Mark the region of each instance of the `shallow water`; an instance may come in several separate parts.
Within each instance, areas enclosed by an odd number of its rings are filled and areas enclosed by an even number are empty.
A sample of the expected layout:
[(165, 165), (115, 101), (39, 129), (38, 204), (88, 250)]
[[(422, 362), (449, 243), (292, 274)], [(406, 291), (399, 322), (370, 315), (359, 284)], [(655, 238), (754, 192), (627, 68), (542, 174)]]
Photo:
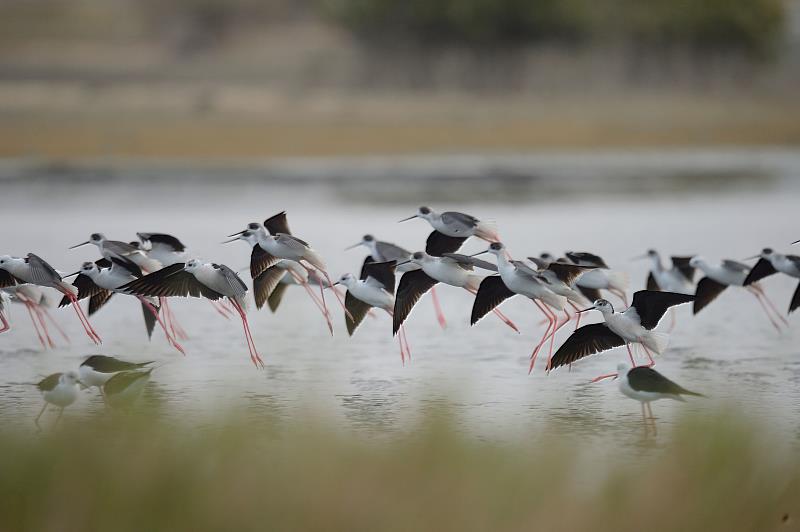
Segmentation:
[[(369, 161), (371, 171), (342, 178), (347, 167), (361, 168), (356, 160), (334, 165), (329, 173), (320, 163), (286, 162), (280, 171), (308, 179), (275, 178), (276, 166), (227, 172), (220, 166), (198, 170), (191, 167), (105, 166), (84, 181), (82, 173), (15, 162), (3, 165), (2, 252), (20, 256), (33, 250), (64, 272), (75, 271), (82, 261), (96, 259), (95, 247), (66, 250), (97, 230), (114, 239), (131, 240), (137, 231), (169, 232), (179, 236), (196, 255), (244, 270), (250, 251), (244, 243), (220, 244), (225, 236), (285, 208), (293, 232), (309, 242), (326, 258), (332, 275), (358, 271), (366, 250), (343, 251), (367, 232), (412, 249), (422, 248), (430, 227), (420, 220), (396, 224), (423, 203), (442, 210), (457, 209), (496, 221), (513, 256), (584, 249), (600, 253), (613, 268), (630, 272), (632, 290), (643, 288), (648, 264), (629, 260), (652, 246), (666, 255), (700, 253), (709, 258), (743, 258), (768, 245), (785, 250), (800, 234), (795, 211), (800, 185), (800, 153), (744, 151), (718, 154), (656, 154), (617, 157), (601, 154), (531, 158), (493, 157), (490, 173), (484, 159), (451, 157), (422, 164), (388, 160)], [(23, 307), (11, 306), (13, 330), (0, 337), (0, 424), (28, 427), (42, 403), (36, 390), (28, 384), (43, 375), (76, 367), (87, 354), (100, 352), (128, 359), (165, 362), (154, 374), (149, 397), (158, 397), (173, 415), (191, 420), (228, 406), (245, 405), (250, 416), (271, 415), (296, 419), (313, 411), (344, 427), (372, 433), (403, 431), (423, 412), (448, 403), (462, 428), (486, 439), (535, 434), (544, 426), (554, 426), (580, 439), (635, 447), (641, 434), (639, 405), (621, 396), (614, 381), (590, 384), (590, 378), (613, 370), (626, 356), (624, 348), (592, 357), (546, 376), (539, 367), (528, 376), (528, 354), (543, 330), (537, 309), (525, 299), (510, 300), (502, 309), (523, 331), (519, 336), (491, 316), (471, 328), (468, 323), (472, 295), (448, 286), (438, 288), (449, 323), (445, 331), (438, 327), (427, 295), (406, 323), (414, 359), (402, 366), (388, 316), (366, 319), (353, 338), (347, 338), (341, 309), (330, 299), (338, 330), (332, 339), (317, 310), (300, 288), (290, 287), (278, 313), (250, 311), (254, 339), (268, 367), (258, 372), (249, 361), (240, 322), (223, 320), (208, 304), (197, 300), (175, 300), (173, 309), (189, 335), (186, 358), (169, 348), (158, 329), (147, 343), (138, 302), (118, 295), (92, 321), (105, 342), (101, 348), (92, 347), (69, 309), (54, 312), (70, 334), (72, 345), (41, 351)], [(732, 403), (795, 442), (800, 434), (800, 318), (792, 315), (788, 331), (776, 333), (750, 294), (732, 288), (695, 318), (688, 307), (679, 309), (670, 348), (658, 361), (659, 372), (710, 398), (682, 404), (662, 401), (654, 405), (661, 432), (666, 432), (678, 412), (702, 410), (717, 402)], [(781, 310), (786, 308), (797, 281), (777, 276), (765, 280), (766, 289)], [(87, 393), (67, 412), (67, 423), (102, 407), (95, 393)], [(470, 240), (463, 249), (473, 253), (486, 245)], [(557, 338), (557, 345), (570, 333), (565, 326)]]

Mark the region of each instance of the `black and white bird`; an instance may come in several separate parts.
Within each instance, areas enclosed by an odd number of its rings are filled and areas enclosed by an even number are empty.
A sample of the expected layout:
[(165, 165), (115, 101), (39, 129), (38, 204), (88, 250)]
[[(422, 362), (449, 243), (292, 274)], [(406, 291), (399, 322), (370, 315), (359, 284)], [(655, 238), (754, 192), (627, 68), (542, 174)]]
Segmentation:
[(610, 269), (604, 259), (594, 253), (567, 251), (564, 257), (572, 264), (593, 268), (593, 270), (581, 276), (576, 285), (584, 294), (588, 298), (592, 301), (599, 298), (599, 290), (607, 290), (620, 299), (627, 305), (628, 301), (626, 292), (629, 284), (629, 278), (627, 273)]
[(139, 363), (129, 362), (110, 356), (100, 355), (92, 355), (82, 362), (78, 371), (81, 382), (87, 387), (96, 387), (103, 392), (103, 385), (116, 374), (125, 371), (141, 370), (154, 363), (153, 361), (143, 362)]
[[(185, 354), (183, 348), (178, 342), (160, 316), (157, 300), (151, 300), (144, 296), (126, 292), (122, 287), (128, 283), (142, 277), (142, 273), (136, 265), (130, 262), (124, 262), (114, 256), (110, 261), (106, 259), (101, 259), (95, 262), (85, 262), (77, 273), (73, 285), (77, 290), (77, 299), (82, 300), (89, 297), (88, 315), (92, 316), (102, 308), (111, 298), (116, 293), (135, 296), (140, 302), (147, 334), (150, 339), (156, 323), (160, 325), (165, 334), (169, 344), (181, 353)], [(59, 306), (64, 306), (70, 303), (65, 296)]]
[[(764, 278), (779, 272), (794, 278), (800, 279), (800, 256), (794, 255), (788, 255), (779, 253), (770, 248), (764, 248), (760, 254), (752, 258), (760, 258), (755, 265), (750, 271), (744, 281), (744, 286), (750, 286)], [(788, 310), (788, 314), (792, 312), (800, 306), (800, 282), (792, 295)]]
[[(493, 242), (484, 253), (495, 254), (499, 276), (489, 276), (482, 280), (473, 305), (470, 322), (473, 325), (508, 298), (518, 294), (531, 299), (544, 315), (548, 325), (541, 339), (532, 351), (529, 372), (533, 369), (538, 352), (548, 339), (551, 339), (548, 360), (552, 354), (554, 334), (572, 318), (566, 311), (568, 302), (567, 298), (549, 289), (547, 281), (540, 276), (539, 272), (522, 261), (512, 260), (504, 244), (500, 242)], [(556, 312), (565, 312), (565, 319), (560, 323)]]
[(77, 290), (70, 284), (62, 280), (62, 276), (48, 263), (33, 253), (29, 253), (26, 258), (13, 257), (6, 255), (0, 257), (0, 288), (4, 288), (27, 283), (43, 287), (53, 288), (65, 295), (72, 305), (86, 333), (93, 342), (99, 345), (102, 341), (100, 337), (92, 327), (79, 305), (77, 298)]
[(693, 301), (695, 296), (684, 294), (643, 290), (635, 293), (630, 307), (622, 312), (616, 312), (611, 303), (603, 299), (598, 300), (589, 308), (580, 312), (596, 309), (602, 313), (605, 322), (582, 326), (576, 330), (559, 348), (552, 358), (549, 370), (573, 363), (587, 356), (621, 346), (626, 345), (632, 366), (636, 366), (630, 344), (642, 344), (651, 366), (655, 363), (650, 352), (661, 354), (668, 345), (669, 335), (654, 330), (663, 316), (670, 307)]
[[(32, 284), (20, 284), (0, 289), (0, 299), (5, 299), (10, 302), (22, 304), (26, 309), (31, 320), (40, 343), (44, 349), (57, 347), (49, 332), (48, 322), (53, 325), (66, 343), (70, 344), (69, 337), (50, 313), (49, 309), (52, 304), (44, 289)], [(0, 311), (0, 320), (5, 318)], [(10, 326), (6, 322), (4, 326)]]
[(102, 392), (107, 404), (113, 408), (123, 408), (132, 406), (141, 395), (148, 382), (155, 368), (151, 367), (150, 368), (137, 370), (126, 370), (114, 374), (102, 385)]
[(499, 241), (496, 227), (493, 222), (482, 221), (471, 215), (459, 212), (450, 211), (438, 213), (425, 206), (423, 206), (418, 209), (417, 213), (399, 221), (403, 222), (417, 218), (425, 219), (438, 232), (448, 237), (467, 238), (471, 236), (475, 236), (489, 242)]
[(185, 263), (177, 263), (123, 285), (120, 290), (133, 294), (156, 297), (201, 297), (215, 301), (226, 297), (240, 315), (252, 362), (258, 367), (264, 367), (263, 361), (260, 357), (253, 341), (245, 311), (247, 287), (238, 275), (226, 265), (204, 262), (198, 259), (193, 259)]
[(138, 232), (137, 235), (141, 244), (138, 248), (146, 253), (147, 257), (158, 262), (162, 268), (180, 262), (186, 262), (188, 259), (186, 246), (175, 236), (163, 233), (152, 233)]
[[(372, 307), (382, 309), (392, 316), (394, 312), (395, 302), (394, 290), (395, 286), (395, 272), (396, 262), (392, 261), (384, 262), (374, 262), (371, 257), (367, 257), (364, 262), (358, 279), (350, 273), (345, 274), (334, 284), (340, 284), (348, 288), (345, 297), (345, 305), (349, 313), (345, 317), (348, 334), (352, 336), (355, 330), (360, 324)], [(405, 333), (401, 328), (398, 338), (400, 346), (401, 361), (405, 362), (406, 357), (410, 357), (410, 351)]]
[(157, 261), (148, 257), (145, 251), (139, 247), (126, 242), (107, 239), (102, 233), (93, 233), (87, 241), (81, 243), (70, 247), (69, 249), (75, 249), (90, 244), (97, 246), (102, 256), (108, 260), (115, 258), (121, 261), (132, 262), (144, 272), (151, 272), (160, 269), (162, 265)]
[(662, 399), (670, 399), (684, 402), (684, 396), (706, 397), (699, 393), (688, 390), (677, 384), (650, 367), (644, 366), (630, 367), (627, 363), (621, 362), (617, 367), (617, 374), (619, 378), (619, 390), (625, 396), (640, 402), (646, 436), (649, 430), (648, 421), (652, 423), (653, 435), (657, 433), (655, 422), (650, 403)]
[(649, 249), (646, 254), (635, 258), (640, 259), (649, 259), (653, 263), (647, 279), (646, 290), (659, 290), (680, 293), (690, 294), (694, 293), (694, 282), (695, 268), (690, 265), (691, 256), (674, 256), (670, 257), (671, 263), (668, 267), (663, 265), (660, 255), (655, 249)]
[[(492, 272), (497, 271), (497, 267), (493, 264), (471, 256), (453, 253), (446, 253), (442, 256), (432, 256), (425, 252), (415, 252), (409, 261), (417, 265), (420, 269), (404, 273), (400, 280), (395, 303), (393, 332), (397, 332), (420, 297), (439, 282), (464, 289), (473, 294), (477, 294), (484, 277), (473, 273), (476, 267)], [(492, 309), (497, 316), (507, 325), (517, 332), (519, 331), (514, 323), (496, 309)]]
[(719, 262), (711, 262), (699, 256), (693, 256), (690, 261), (690, 265), (701, 270), (705, 275), (697, 284), (693, 312), (697, 314), (725, 290), (729, 286), (737, 286), (746, 288), (757, 300), (768, 318), (777, 331), (781, 331), (779, 321), (788, 326), (788, 322), (780, 314), (766, 295), (757, 281), (745, 286), (745, 282), (751, 269), (748, 265), (732, 260), (723, 260)]
[(49, 405), (55, 406), (59, 408), (59, 414), (53, 426), (57, 425), (63, 413), (64, 408), (73, 404), (78, 397), (79, 391), (80, 381), (78, 373), (74, 371), (70, 371), (65, 373), (55, 373), (46, 377), (36, 384), (37, 388), (42, 394), (45, 403), (33, 422), (40, 428), (39, 420)]

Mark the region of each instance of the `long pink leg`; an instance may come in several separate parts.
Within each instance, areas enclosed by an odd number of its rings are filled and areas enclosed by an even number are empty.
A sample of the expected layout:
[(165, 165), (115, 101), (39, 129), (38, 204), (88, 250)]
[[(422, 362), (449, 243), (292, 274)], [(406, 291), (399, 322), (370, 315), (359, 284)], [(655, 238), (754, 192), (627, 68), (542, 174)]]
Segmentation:
[(570, 301), (569, 303), (573, 308), (576, 312), (575, 314), (576, 318), (576, 322), (575, 329), (576, 330), (579, 328), (581, 319), (582, 318), (582, 314), (579, 309), (575, 303)]
[(758, 284), (754, 284), (753, 287), (762, 297), (769, 306), (776, 317), (782, 321), (785, 326), (789, 325), (788, 321), (786, 320), (776, 308), (762, 287)]
[(445, 317), (443, 313), (435, 286), (431, 288), (431, 293), (432, 301), (438, 322), (441, 328), (445, 329), (447, 325)]
[(632, 367), (637, 367), (637, 365), (634, 359), (633, 352), (632, 354), (630, 343), (626, 343), (626, 347), (628, 351)]
[[(497, 308), (495, 308), (491, 311), (508, 326), (514, 330), (515, 332), (520, 333), (520, 332), (516, 325)], [(475, 296), (477, 292), (468, 288), (465, 289)]]
[(34, 315), (32, 308), (33, 304), (25, 299), (23, 302), (28, 312), (38, 338), (43, 348), (47, 350), (48, 346), (40, 330)]
[(264, 368), (265, 364), (258, 353), (253, 340), (246, 315), (239, 303), (231, 299), (231, 303), (238, 312), (242, 320), (246, 338), (250, 352), (251, 359), (256, 367)]
[(647, 402), (646, 405), (649, 416), (652, 423), (653, 436), (657, 436), (657, 429), (656, 420), (652, 412), (650, 402)]
[(8, 331), (10, 329), (10, 325), (5, 316), (4, 313), (0, 312), (0, 322), (2, 322), (2, 328), (0, 328), (0, 333)]
[(41, 311), (42, 311), (45, 317), (56, 329), (67, 344), (71, 344), (69, 338), (63, 329), (58, 323), (52, 316), (49, 311), (46, 307), (41, 307)]
[(219, 306), (217, 302), (210, 300), (209, 301), (210, 303), (216, 312), (224, 318), (229, 320), (230, 318), (230, 314), (226, 312), (223, 308)]
[(55, 348), (56, 345), (51, 337), (42, 313), (40, 309), (39, 305), (31, 304), (31, 308), (37, 318), (46, 339), (48, 343), (51, 348)]
[(566, 319), (559, 324), (557, 316), (553, 310), (549, 308), (546, 304), (542, 303), (541, 307), (549, 316), (553, 321), (553, 329), (549, 335), (550, 342), (549, 349), (548, 360), (546, 366), (546, 371), (550, 371), (551, 367), (552, 354), (554, 345), (554, 338), (556, 333), (565, 325), (569, 322), (570, 318), (569, 314), (565, 311)]
[(141, 296), (136, 296), (155, 318), (157, 322), (161, 327), (164, 332), (169, 344), (171, 345), (183, 355), (187, 355), (184, 350), (174, 337), (170, 334), (169, 329), (162, 319), (157, 309), (149, 302)]
[(534, 304), (543, 312), (548, 321), (548, 325), (541, 339), (534, 349), (531, 356), (531, 362), (529, 368), (529, 374), (531, 373), (534, 366), (537, 355), (539, 350), (546, 341), (549, 336), (550, 330), (555, 327), (555, 322), (551, 317), (548, 311), (537, 300), (533, 299)]
[(404, 346), (402, 338), (402, 336), (398, 334), (398, 339), (400, 351), (401, 361), (401, 363), (404, 367), (405, 363), (405, 355)]
[(188, 336), (186, 332), (180, 324), (176, 318), (174, 313), (171, 308), (168, 298), (164, 298), (164, 302), (163, 302), (169, 317), (170, 326), (174, 337), (176, 336), (182, 340), (188, 340)]
[(771, 323), (775, 328), (779, 332), (781, 332), (780, 326), (774, 319), (769, 311), (769, 310), (764, 302), (761, 298), (757, 291), (751, 291), (751, 292), (757, 300), (761, 306)]
[(65, 289), (63, 293), (67, 296), (87, 334), (95, 344), (99, 345), (103, 342), (91, 325), (80, 307), (76, 296), (70, 291)]
[(334, 333), (331, 317), (327, 309), (319, 300), (307, 281), (301, 278), (295, 273), (290, 270), (288, 270), (297, 283), (302, 286), (320, 311), (325, 319), (331, 335), (335, 334)]
[(648, 363), (647, 367), (651, 367), (655, 365), (655, 362), (652, 355), (648, 349), (644, 344), (641, 344), (649, 360), (649, 365)]
[(407, 339), (406, 333), (404, 327), (401, 326), (400, 331), (400, 335), (402, 339), (402, 340), (405, 344), (405, 348), (407, 355), (407, 357), (410, 361), (411, 357), (411, 352), (410, 345)]

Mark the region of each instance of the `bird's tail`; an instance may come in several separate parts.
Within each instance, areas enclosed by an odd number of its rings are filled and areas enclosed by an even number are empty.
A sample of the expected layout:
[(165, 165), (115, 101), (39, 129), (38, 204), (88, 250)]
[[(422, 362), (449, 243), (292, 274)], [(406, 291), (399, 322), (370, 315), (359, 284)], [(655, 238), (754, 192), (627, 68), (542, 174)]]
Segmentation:
[(680, 395), (685, 395), (699, 397), (704, 398), (708, 397), (703, 394), (696, 392), (691, 391), (684, 388), (683, 387), (680, 393), (682, 394)]
[(327, 268), (324, 261), (320, 255), (314, 250), (308, 249), (305, 254), (304, 258), (311, 264), (316, 268), (324, 272), (327, 271)]
[(619, 290), (623, 292), (627, 291), (629, 284), (629, 276), (626, 272), (616, 271), (607, 271), (606, 274), (608, 281), (608, 285), (610, 289), (615, 289)]
[(476, 294), (480, 287), (483, 277), (476, 275), (469, 275), (465, 288), (469, 291)]
[(479, 221), (476, 226), (474, 235), (489, 242), (499, 242), (500, 240), (497, 229), (496, 221), (491, 220), (484, 221)]
[(648, 348), (659, 354), (663, 353), (667, 348), (669, 343), (670, 337), (669, 333), (651, 331), (647, 336), (643, 343)]

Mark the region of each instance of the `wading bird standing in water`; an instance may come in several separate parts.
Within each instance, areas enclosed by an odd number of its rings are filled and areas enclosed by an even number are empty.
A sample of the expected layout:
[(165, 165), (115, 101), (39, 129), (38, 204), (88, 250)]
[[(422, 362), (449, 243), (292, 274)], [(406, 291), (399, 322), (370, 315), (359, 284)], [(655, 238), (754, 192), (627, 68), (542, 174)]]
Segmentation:
[(100, 337), (92, 327), (79, 305), (76, 294), (77, 290), (71, 285), (63, 281), (61, 275), (45, 261), (33, 253), (29, 253), (26, 258), (11, 257), (7, 255), (0, 257), (0, 288), (27, 283), (39, 286), (53, 288), (65, 295), (72, 305), (86, 333), (93, 342), (97, 344), (103, 343)]
[(622, 361), (617, 367), (617, 374), (619, 378), (619, 390), (625, 396), (640, 402), (645, 433), (646, 437), (651, 427), (653, 435), (657, 435), (656, 419), (653, 415), (650, 403), (662, 399), (671, 399), (683, 402), (685, 396), (706, 397), (703, 395), (686, 389), (677, 384), (650, 367), (644, 366), (631, 367)]
[(136, 295), (158, 297), (203, 297), (215, 301), (224, 297), (228, 299), (240, 315), (252, 362), (258, 367), (264, 367), (264, 363), (257, 351), (251, 333), (245, 311), (247, 287), (234, 271), (225, 265), (203, 262), (197, 259), (193, 259), (185, 263), (177, 263), (123, 285), (120, 290)]
[(36, 384), (37, 387), (42, 394), (45, 403), (33, 422), (40, 429), (39, 420), (45, 411), (48, 405), (53, 405), (59, 408), (59, 413), (54, 425), (55, 427), (62, 417), (64, 408), (74, 403), (78, 396), (80, 382), (78, 374), (74, 371), (70, 371), (65, 373), (53, 373)]

